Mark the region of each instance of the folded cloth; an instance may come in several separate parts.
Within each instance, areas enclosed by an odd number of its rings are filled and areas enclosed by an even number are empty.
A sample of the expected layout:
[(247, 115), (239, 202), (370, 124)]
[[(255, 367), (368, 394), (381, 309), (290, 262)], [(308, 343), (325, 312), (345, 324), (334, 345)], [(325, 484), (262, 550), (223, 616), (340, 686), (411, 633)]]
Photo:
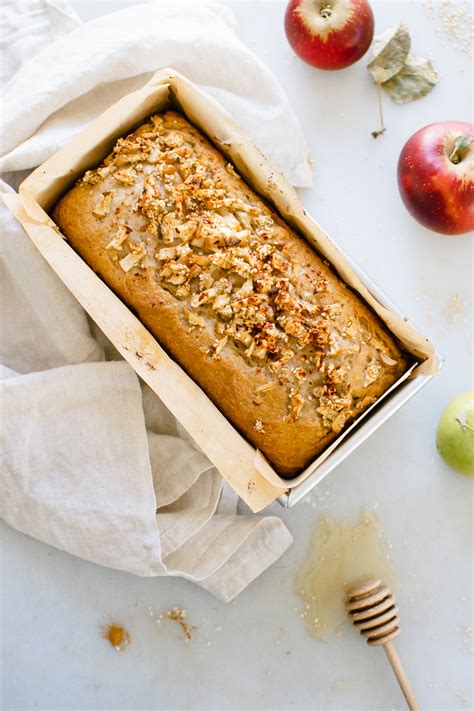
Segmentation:
[[(159, 2), (136, 5), (79, 26), (36, 54), (33, 61), (26, 61), (5, 86), (3, 105), (8, 108), (2, 119), (2, 155), (0, 166), (3, 171), (27, 169), (38, 165), (122, 95), (143, 85), (159, 67), (172, 67), (207, 90), (235, 117), (269, 159), (282, 170), (292, 185), (303, 187), (311, 185), (312, 180), (307, 148), (300, 126), (281, 87), (266, 67), (236, 36), (232, 12), (227, 7), (197, 0), (160, 0)], [(24, 3), (28, 9), (31, 3), (17, 0), (15, 14)], [(35, 6), (52, 4), (36, 0)], [(9, 38), (4, 41), (9, 53)], [(68, 15), (68, 30), (72, 20)]]
[(288, 532), (277, 517), (214, 515), (222, 485), (221, 477), (205, 456), (177, 437), (146, 430), (139, 379), (125, 361), (85, 363), (21, 375), (4, 367), (0, 373), (0, 394), (2, 426), (2, 475), (0, 481), (0, 513), (6, 523), (49, 544), (95, 562), (143, 576), (180, 575), (200, 584), (224, 600), (232, 599), (254, 577), (277, 558), (292, 540)]
[(3, 27), (0, 40), (0, 49), (2, 56), (2, 61), (0, 65), (0, 79), (2, 86), (20, 69), (26, 59), (37, 53), (40, 49), (49, 45), (56, 39), (81, 24), (81, 20), (69, 4), (60, 0), (51, 0), (47, 2), (38, 2), (38, 0), (19, 0), (10, 4), (8, 11), (2, 15)]
[[(33, 246), (24, 231), (2, 204), (0, 208), (1, 299), (0, 380), (1, 456), (0, 483), (0, 515), (11, 526), (49, 544), (92, 561), (143, 576), (176, 575), (191, 580), (223, 600), (230, 600), (286, 550), (292, 537), (278, 516), (235, 515), (235, 500), (227, 492), (221, 505), (223, 485), (219, 474), (153, 392), (145, 386), (88, 317)], [(164, 2), (135, 6), (83, 26), (64, 1), (18, 1), (4, 9), (6, 68), (14, 72), (4, 90), (2, 162), (11, 184), (18, 184), (20, 173), (46, 158), (111, 102), (145, 80), (145, 74), (161, 64), (172, 65), (203, 85), (223, 102), (259, 143), (264, 122), (268, 157), (279, 160), (292, 180), (305, 179), (306, 156), (300, 129), (280, 88), (262, 64), (236, 39), (229, 10), (213, 4)], [(12, 190), (2, 182), (1, 191)]]

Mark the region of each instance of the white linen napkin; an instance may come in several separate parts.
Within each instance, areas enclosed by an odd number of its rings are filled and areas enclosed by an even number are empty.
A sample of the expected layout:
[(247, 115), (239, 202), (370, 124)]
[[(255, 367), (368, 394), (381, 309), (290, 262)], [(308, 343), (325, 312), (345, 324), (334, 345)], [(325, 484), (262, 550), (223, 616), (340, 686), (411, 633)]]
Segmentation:
[[(95, 117), (123, 95), (143, 85), (159, 67), (172, 67), (203, 87), (235, 117), (267, 157), (282, 170), (292, 185), (306, 187), (312, 184), (312, 175), (308, 160), (308, 150), (299, 124), (280, 85), (265, 66), (236, 36), (232, 12), (225, 6), (199, 0), (160, 0), (155, 2), (132, 6), (77, 27), (36, 54), (33, 61), (26, 61), (6, 85), (3, 100), (6, 110), (2, 123), (3, 150), (0, 165), (3, 172), (31, 168), (41, 163)], [(28, 11), (32, 3), (36, 8), (59, 4), (38, 0), (33, 3), (18, 0), (11, 11), (16, 16), (24, 4)], [(30, 40), (25, 47), (28, 59), (34, 51)], [(8, 38), (4, 41), (8, 56), (10, 42)], [(21, 50), (18, 38), (15, 46), (18, 56)], [(67, 31), (72, 19), (67, 15)]]
[[(292, 537), (279, 518), (235, 514), (235, 497), (226, 494), (221, 508), (222, 478), (171, 414), (112, 347), (46, 263), (3, 204), (0, 208), (1, 291), (0, 390), (1, 443), (0, 516), (12, 527), (59, 548), (92, 561), (143, 576), (178, 575), (193, 581), (223, 600), (230, 600), (286, 550)], [(214, 94), (296, 184), (306, 184), (310, 175), (301, 130), (273, 76), (236, 37), (229, 9), (210, 3), (161, 2), (135, 6), (84, 25), (62, 0), (18, 1), (4, 8), (2, 46), (10, 76), (3, 99), (1, 164), (10, 183), (17, 185), (24, 171), (41, 162), (120, 95), (142, 84), (159, 65), (172, 65)], [(12, 190), (3, 182), (1, 190)]]

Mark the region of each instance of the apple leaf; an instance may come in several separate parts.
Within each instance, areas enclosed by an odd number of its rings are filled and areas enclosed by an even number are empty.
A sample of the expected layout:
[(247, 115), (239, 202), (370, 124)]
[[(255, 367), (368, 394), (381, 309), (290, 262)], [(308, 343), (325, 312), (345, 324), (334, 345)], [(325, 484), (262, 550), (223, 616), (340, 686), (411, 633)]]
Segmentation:
[(398, 26), (390, 29), (375, 38), (372, 45), (372, 58), (367, 67), (373, 78), (376, 83), (381, 84), (389, 80), (397, 74), (402, 68), (408, 56), (411, 45), (411, 39), (407, 28), (402, 22)]
[(436, 71), (429, 60), (409, 54), (401, 68), (394, 76), (382, 83), (382, 87), (387, 91), (394, 102), (402, 104), (421, 98), (428, 94), (438, 81), (438, 75)]

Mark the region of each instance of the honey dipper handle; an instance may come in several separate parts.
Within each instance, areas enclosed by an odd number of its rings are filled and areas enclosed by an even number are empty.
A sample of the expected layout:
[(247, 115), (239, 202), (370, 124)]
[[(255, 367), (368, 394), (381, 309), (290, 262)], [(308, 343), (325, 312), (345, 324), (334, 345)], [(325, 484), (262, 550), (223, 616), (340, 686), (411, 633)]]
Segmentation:
[(413, 690), (406, 674), (394, 645), (390, 642), (388, 642), (383, 646), (398, 681), (405, 698), (410, 711), (420, 711), (420, 708), (415, 697)]

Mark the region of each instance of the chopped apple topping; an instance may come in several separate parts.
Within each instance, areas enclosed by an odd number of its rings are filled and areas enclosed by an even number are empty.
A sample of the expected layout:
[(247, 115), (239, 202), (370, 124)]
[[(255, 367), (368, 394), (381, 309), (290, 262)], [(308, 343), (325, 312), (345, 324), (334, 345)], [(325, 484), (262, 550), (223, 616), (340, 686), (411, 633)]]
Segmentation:
[(133, 168), (122, 169), (117, 171), (113, 173), (113, 178), (120, 183), (124, 184), (129, 186), (134, 184), (137, 178), (137, 174)]
[(378, 379), (380, 373), (379, 369), (376, 364), (371, 363), (367, 367), (364, 376), (364, 381), (363, 386), (366, 388)]
[(221, 339), (217, 341), (215, 341), (212, 347), (213, 352), (213, 356), (214, 358), (218, 358), (221, 352), (226, 345), (228, 341), (228, 336), (226, 335)]
[(387, 367), (392, 368), (396, 367), (398, 363), (395, 359), (391, 358), (388, 354), (382, 352), (378, 355), (380, 355), (380, 359)]
[(111, 209), (112, 202), (113, 196), (115, 191), (107, 191), (102, 194), (92, 212), (92, 213), (96, 218), (101, 219), (107, 216)]
[(106, 246), (106, 249), (110, 249), (121, 250), (124, 243), (128, 236), (131, 232), (131, 228), (124, 224), (120, 223), (117, 231), (113, 237)]
[(142, 243), (138, 245), (130, 245), (131, 251), (124, 258), (119, 261), (120, 266), (124, 272), (129, 272), (133, 267), (138, 266), (141, 261), (146, 253), (144, 245)]
[(157, 255), (158, 260), (162, 261), (172, 259), (176, 256), (176, 247), (166, 247), (160, 249)]
[[(120, 184), (120, 203), (127, 202), (145, 222), (132, 229), (119, 223), (106, 249), (130, 251), (118, 262), (125, 273), (137, 266), (151, 269), (155, 279), (177, 299), (183, 299), (181, 314), (191, 329), (209, 327), (216, 337), (210, 352), (217, 359), (226, 346), (232, 345), (234, 352), (251, 361), (261, 375), (262, 384), (255, 388), (254, 404), (262, 404), (264, 394), (280, 386), (288, 396), (288, 422), (295, 422), (313, 407), (327, 431), (339, 433), (354, 413), (360, 411), (361, 384), (357, 381), (351, 391), (350, 371), (363, 355), (369, 360), (363, 375), (362, 386), (366, 388), (398, 363), (388, 352), (389, 348), (369, 322), (359, 317), (352, 319), (350, 304), (332, 303), (324, 268), (319, 269), (293, 256), (301, 253), (278, 218), (249, 192), (244, 197), (236, 188), (237, 175), (232, 166), (215, 170), (205, 151), (198, 150), (191, 129), (183, 130), (180, 119), (170, 116), (153, 116), (139, 132), (118, 141), (113, 153), (102, 166), (85, 174), (82, 182), (95, 185), (108, 175)], [(112, 211), (113, 191), (103, 193), (93, 211), (95, 217), (102, 219)], [(131, 240), (140, 233), (146, 243), (134, 244)], [(264, 432), (263, 423), (256, 419), (255, 430)]]
[(266, 392), (272, 389), (273, 389), (279, 385), (278, 381), (270, 381), (272, 382), (265, 383), (260, 385), (255, 388), (255, 392), (259, 393)]
[(206, 322), (204, 318), (196, 314), (195, 314), (187, 309), (184, 309), (184, 311), (185, 315), (191, 326), (196, 326), (202, 328), (205, 326)]

